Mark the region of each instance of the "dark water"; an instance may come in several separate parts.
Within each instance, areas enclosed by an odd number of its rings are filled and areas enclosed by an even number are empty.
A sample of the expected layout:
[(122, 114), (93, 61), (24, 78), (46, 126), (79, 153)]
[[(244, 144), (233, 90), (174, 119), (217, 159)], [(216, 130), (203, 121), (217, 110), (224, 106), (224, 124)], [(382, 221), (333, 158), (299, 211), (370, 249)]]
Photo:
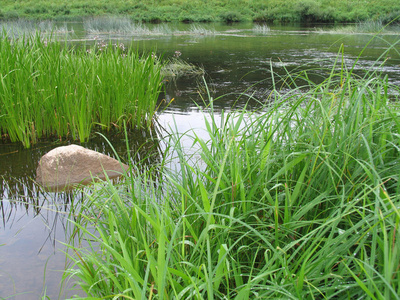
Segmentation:
[[(338, 31), (332, 27), (272, 27), (270, 32), (263, 34), (252, 31), (253, 24), (226, 26), (207, 25), (209, 29), (215, 30), (214, 35), (184, 34), (190, 26), (176, 25), (178, 31), (173, 34), (158, 36), (130, 36), (101, 33), (89, 34), (83, 31), (81, 24), (68, 24), (75, 27), (75, 40), (90, 43), (111, 38), (127, 44), (133, 43), (140, 49), (153, 52), (165, 58), (174, 57), (176, 50), (181, 53), (180, 59), (205, 68), (205, 77), (185, 76), (169, 80), (162, 98), (168, 100), (174, 99), (171, 105), (159, 114), (157, 132), (129, 132), (129, 149), (126, 148), (125, 137), (117, 133), (106, 134), (120, 157), (127, 159), (128, 150), (138, 165), (153, 164), (160, 158), (163, 145), (153, 141), (152, 137), (159, 136), (175, 127), (180, 133), (192, 129), (202, 129), (205, 116), (200, 112), (204, 105), (201, 98), (208, 99), (207, 90), (216, 100), (215, 104), (216, 112), (245, 104), (248, 98), (240, 95), (244, 93), (253, 95), (257, 100), (250, 101), (250, 106), (257, 106), (259, 102), (267, 101), (274, 80), (279, 88), (281, 78), (288, 73), (292, 74), (307, 69), (310, 79), (319, 83), (327, 77), (336, 60), (343, 63), (361, 77), (370, 71), (387, 75), (390, 82), (400, 86), (400, 46), (396, 45), (388, 51), (389, 47), (399, 41), (399, 32), (393, 31), (375, 38), (370, 34), (351, 34)], [(38, 144), (28, 151), (17, 144), (0, 143), (0, 261), (0, 298), (15, 299), (39, 299), (43, 294), (53, 299), (63, 299), (76, 293), (68, 291), (59, 294), (61, 277), (66, 264), (65, 255), (61, 252), (67, 226), (66, 218), (70, 207), (80, 197), (67, 194), (57, 195), (43, 192), (34, 184), (35, 172), (39, 160), (42, 155), (55, 147), (71, 143), (71, 141), (47, 141)], [(114, 152), (104, 138), (97, 136), (84, 146), (115, 157)], [(148, 153), (154, 153), (150, 158), (146, 158)], [(339, 51), (343, 44), (343, 53)]]

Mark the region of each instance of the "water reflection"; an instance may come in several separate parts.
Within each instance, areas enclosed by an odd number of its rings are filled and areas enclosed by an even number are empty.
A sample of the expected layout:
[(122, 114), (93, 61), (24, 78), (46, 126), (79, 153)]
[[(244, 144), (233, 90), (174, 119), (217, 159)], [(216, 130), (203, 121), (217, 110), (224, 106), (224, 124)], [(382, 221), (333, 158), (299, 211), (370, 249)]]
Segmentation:
[[(61, 142), (43, 142), (39, 143), (30, 149), (24, 149), (21, 145), (16, 143), (10, 144), (2, 144), (0, 148), (0, 168), (2, 175), (0, 183), (0, 198), (34, 204), (44, 192), (35, 182), (36, 170), (39, 160), (44, 154), (57, 147), (68, 145), (72, 143), (79, 144), (77, 141), (63, 141)], [(158, 127), (153, 127), (149, 130), (129, 130), (127, 133), (129, 149), (127, 146), (125, 133), (119, 131), (107, 132), (107, 139), (100, 135), (94, 135), (88, 142), (80, 144), (82, 146), (115, 158), (119, 157), (123, 162), (127, 163), (130, 156), (132, 163), (143, 166), (155, 164), (160, 158), (159, 140), (157, 136)]]
[[(70, 205), (80, 195), (75, 191), (66, 191), (58, 193), (45, 192), (35, 181), (36, 171), (39, 161), (42, 156), (53, 148), (70, 144), (73, 141), (63, 141), (61, 142), (45, 142), (39, 143), (30, 149), (25, 149), (19, 144), (3, 144), (0, 148), (0, 169), (2, 174), (0, 182), (0, 211), (2, 227), (12, 228), (15, 223), (16, 217), (20, 212), (24, 212), (35, 217), (43, 213), (43, 208), (45, 208), (45, 213), (49, 210), (56, 212), (67, 212)], [(147, 166), (156, 164), (161, 158), (160, 143), (157, 137), (156, 126), (149, 130), (129, 130), (127, 133), (129, 149), (127, 146), (125, 134), (120, 132), (109, 132), (107, 139), (97, 134), (87, 142), (80, 145), (115, 158), (119, 157), (124, 162), (128, 162), (129, 157), (133, 164), (140, 165), (143, 169)], [(46, 227), (51, 229), (51, 225)]]
[[(1, 204), (3, 213), (7, 214), (8, 219), (0, 231), (0, 242), (4, 245), (0, 247), (0, 297), (10, 297), (10, 299), (39, 299), (44, 293), (45, 285), (53, 287), (47, 295), (56, 300), (58, 293), (61, 289), (60, 283), (62, 276), (62, 272), (66, 262), (65, 256), (61, 251), (64, 247), (58, 242), (64, 240), (66, 225), (66, 212), (64, 199), (61, 203), (43, 198), (35, 204), (17, 201), (2, 200)], [(65, 299), (66, 295), (62, 292), (61, 299)]]
[[(67, 228), (67, 217), (71, 212), (72, 207), (78, 207), (85, 191), (74, 191), (55, 193), (47, 192), (35, 183), (36, 169), (41, 156), (56, 147), (67, 145), (75, 141), (38, 142), (32, 149), (25, 149), (19, 144), (0, 144), (0, 171), (2, 175), (0, 179), (0, 246), (0, 265), (0, 298), (15, 295), (10, 299), (39, 299), (44, 293), (43, 287), (47, 286), (52, 287), (45, 293), (52, 298), (57, 299), (63, 271), (66, 263), (63, 244), (58, 243), (65, 240)], [(161, 150), (159, 138), (161, 127), (155, 123), (150, 130), (128, 130), (126, 137), (124, 132), (116, 131), (107, 133), (107, 140), (102, 136), (97, 134), (82, 146), (97, 151), (115, 158), (119, 156), (122, 161), (127, 163), (129, 159), (140, 168), (147, 168), (159, 162), (161, 158)], [(66, 286), (63, 293), (69, 290), (72, 286)], [(63, 294), (60, 299), (65, 299), (68, 294)], [(77, 292), (68, 292), (70, 296)]]

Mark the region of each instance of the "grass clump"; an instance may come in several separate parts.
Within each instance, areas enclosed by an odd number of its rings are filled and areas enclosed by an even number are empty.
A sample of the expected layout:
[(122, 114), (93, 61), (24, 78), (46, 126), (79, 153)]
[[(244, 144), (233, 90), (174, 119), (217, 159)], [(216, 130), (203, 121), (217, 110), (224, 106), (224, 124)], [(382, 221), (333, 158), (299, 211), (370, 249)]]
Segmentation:
[(368, 21), (358, 22), (356, 26), (356, 32), (376, 33), (382, 31), (385, 26), (382, 20), (370, 20)]
[(70, 47), (66, 44), (43, 38), (39, 34), (16, 40), (3, 35), (0, 39), (0, 55), (1, 59), (0, 70), (0, 132), (13, 142), (20, 141), (26, 148), (42, 137), (71, 137), (82, 142), (88, 139), (94, 127), (98, 125), (104, 128), (119, 127), (124, 120), (132, 127), (145, 127), (151, 125), (161, 87), (162, 87), (161, 64), (150, 55), (140, 55), (131, 48), (127, 48), (122, 44), (108, 44), (101, 42), (92, 47)]
[(176, 57), (172, 57), (166, 61), (163, 67), (161, 72), (164, 77), (169, 78), (177, 78), (183, 76), (200, 76), (205, 74), (205, 72), (203, 68), (196, 66)]
[[(330, 30), (327, 32), (336, 33), (347, 33), (351, 34), (358, 33), (368, 33), (372, 34), (379, 33), (390, 33), (397, 30), (396, 26), (385, 26), (382, 20), (376, 20), (372, 21), (361, 21), (353, 25), (340, 26)], [(321, 32), (325, 32), (327, 31), (321, 30), (317, 30)]]
[(268, 25), (265, 24), (261, 25), (257, 24), (253, 27), (252, 31), (258, 34), (264, 35), (269, 34), (271, 29), (270, 28)]
[(84, 21), (84, 27), (86, 31), (92, 34), (107, 33), (111, 33), (131, 35), (172, 35), (176, 34), (205, 35), (215, 35), (216, 31), (212, 28), (208, 28), (198, 24), (192, 24), (188, 31), (180, 31), (175, 29), (166, 23), (159, 24), (152, 26), (152, 28), (145, 24), (136, 22), (126, 17), (112, 17), (103, 17), (91, 18)]
[(212, 36), (216, 34), (216, 33), (215, 29), (211, 28), (207, 28), (204, 26), (203, 26), (196, 24), (192, 24), (189, 29), (189, 31), (191, 34), (198, 35)]
[(110, 17), (103, 17), (91, 18), (84, 21), (84, 27), (86, 31), (92, 34), (96, 34), (104, 32), (111, 33), (137, 34), (142, 35), (147, 35), (153, 33), (148, 27), (143, 24), (135, 22), (130, 19), (126, 17), (114, 17), (108, 16)]
[[(226, 113), (217, 118), (213, 111), (214, 100), (210, 100), (205, 126), (209, 138), (203, 139), (195, 132), (184, 135), (172, 134), (167, 142), (166, 157), (173, 157), (171, 162), (166, 161), (158, 167), (157, 178), (150, 171), (127, 176), (123, 185), (102, 184), (95, 188), (74, 220), (75, 232), (86, 246), (71, 245), (73, 265), (67, 272), (90, 297), (138, 299), (345, 299), (398, 299), (400, 290), (400, 186), (399, 182), (400, 166), (400, 108), (398, 96), (389, 97), (389, 89), (400, 90), (376, 74), (357, 79), (344, 64), (339, 68), (333, 68), (329, 77), (319, 85), (308, 81), (307, 86), (297, 87), (294, 75), (283, 79), (290, 84), (291, 92), (282, 96), (276, 88), (267, 105), (257, 112), (243, 110)], [(190, 139), (191, 151), (187, 152), (181, 140)]]
[(18, 20), (16, 21), (0, 22), (0, 36), (6, 36), (14, 38), (23, 38), (24, 36), (35, 35), (38, 31), (43, 36), (60, 36), (67, 37), (70, 35), (74, 34), (73, 28), (69, 28), (65, 22), (63, 25), (55, 25), (55, 23), (51, 21), (43, 21), (37, 22), (29, 20)]

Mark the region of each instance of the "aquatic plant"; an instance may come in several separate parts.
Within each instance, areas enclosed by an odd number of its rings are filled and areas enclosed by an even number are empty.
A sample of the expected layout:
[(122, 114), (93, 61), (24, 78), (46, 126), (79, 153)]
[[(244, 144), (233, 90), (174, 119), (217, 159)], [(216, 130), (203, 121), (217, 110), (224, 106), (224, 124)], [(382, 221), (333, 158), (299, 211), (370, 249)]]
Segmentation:
[(360, 32), (375, 33), (382, 31), (385, 26), (382, 20), (370, 20), (366, 21), (358, 22), (356, 26), (356, 32)]
[(264, 35), (269, 33), (271, 29), (270, 28), (268, 25), (265, 24), (261, 25), (257, 24), (253, 27), (252, 31), (258, 34), (262, 34)]
[(159, 94), (162, 87), (161, 64), (150, 55), (140, 55), (131, 47), (126, 47), (122, 44), (115, 44), (99, 42), (92, 49), (85, 46), (82, 48), (70, 47), (66, 44), (41, 38), (39, 34), (33, 37), (25, 37), (19, 40), (9, 39), (5, 37), (0, 39), (0, 53), (1, 57), (0, 72), (0, 133), (7, 136), (12, 142), (21, 141), (26, 148), (42, 137), (54, 137), (58, 138), (71, 137), (82, 142), (87, 140), (95, 125), (107, 129), (120, 126), (125, 119), (131, 127), (151, 126)]
[(162, 24), (158, 24), (152, 28), (152, 32), (153, 34), (162, 35), (170, 35), (174, 34), (177, 30), (172, 26), (168, 25), (170, 24), (163, 23)]
[(212, 28), (208, 28), (202, 25), (194, 24), (190, 25), (189, 31), (180, 31), (165, 23), (156, 25), (151, 27), (145, 24), (136, 22), (126, 17), (120, 17), (111, 16), (107, 17), (97, 17), (84, 20), (84, 29), (91, 34), (110, 33), (133, 35), (169, 35), (178, 34), (201, 35), (215, 35), (216, 31)]
[(119, 17), (110, 16), (106, 17), (101, 17), (91, 18), (84, 20), (84, 27), (86, 31), (93, 34), (97, 34), (102, 32), (113, 33), (136, 34), (142, 35), (151, 34), (151, 30), (146, 26), (144, 24), (132, 21), (130, 18), (124, 17)]
[(207, 35), (205, 36), (215, 35), (216, 33), (215, 29), (211, 28), (207, 28), (204, 26), (199, 25), (195, 24), (191, 24), (189, 29), (189, 33), (197, 35)]
[(65, 38), (74, 33), (73, 29), (68, 27), (66, 23), (62, 25), (57, 25), (51, 21), (41, 21), (37, 22), (29, 20), (17, 20), (15, 21), (0, 22), (0, 36), (6, 36), (14, 39), (18, 38), (22, 38), (25, 36), (34, 35), (40, 32), (41, 35), (49, 37), (50, 36), (61, 36)]
[(167, 24), (160, 24), (152, 28), (142, 23), (133, 21), (133, 20), (127, 17), (107, 16), (109, 17), (100, 17), (92, 18), (84, 20), (84, 27), (87, 32), (91, 34), (109, 33), (131, 35), (160, 35), (173, 34), (173, 29)]
[(187, 62), (184, 60), (178, 58), (180, 55), (177, 57), (175, 56), (167, 60), (166, 61), (161, 71), (162, 75), (167, 78), (172, 78), (170, 77), (176, 78), (182, 76), (199, 76), (204, 75), (205, 71), (203, 68), (197, 66)]
[(382, 34), (395, 34), (400, 30), (395, 20), (390, 21), (386, 26), (382, 19), (377, 20), (360, 21), (355, 24), (341, 26), (336, 26), (333, 28), (328, 30), (319, 28), (317, 31), (323, 33), (346, 33), (355, 34), (359, 33)]
[[(167, 140), (165, 161), (157, 167), (161, 176), (154, 177), (151, 172), (135, 172), (135, 166), (131, 166), (132, 173), (126, 174), (124, 185), (114, 185), (109, 182), (99, 184), (87, 195), (80, 212), (71, 213), (72, 234), (83, 242), (70, 245), (72, 265), (65, 275), (90, 297), (140, 299), (317, 299), (357, 299), (367, 297), (374, 299), (398, 299), (400, 290), (400, 208), (400, 154), (399, 93), (389, 96), (388, 90), (400, 91), (398, 87), (389, 85), (387, 80), (374, 73), (362, 78), (352, 75), (352, 66), (346, 66), (344, 61), (336, 61), (328, 78), (318, 85), (308, 80), (307, 72), (274, 79), (275, 85), (265, 106), (253, 113), (244, 109), (215, 116), (213, 109), (214, 100), (210, 97), (204, 120), (209, 138), (203, 139), (194, 131), (184, 135), (172, 133)], [(191, 152), (181, 142), (184, 137), (190, 139)], [(290, 87), (290, 92), (282, 95), (279, 84)], [(301, 77), (306, 84), (299, 87), (297, 79)]]

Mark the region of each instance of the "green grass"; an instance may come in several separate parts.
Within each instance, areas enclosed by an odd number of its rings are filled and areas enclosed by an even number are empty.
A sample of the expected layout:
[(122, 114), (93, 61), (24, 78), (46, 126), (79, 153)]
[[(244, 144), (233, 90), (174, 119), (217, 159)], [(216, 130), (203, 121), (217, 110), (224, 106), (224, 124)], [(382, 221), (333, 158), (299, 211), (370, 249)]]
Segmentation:
[(14, 0), (3, 0), (0, 10), (0, 18), (7, 19), (29, 18), (40, 19), (74, 20), (84, 17), (116, 15), (128, 16), (136, 21), (155, 22), (175, 21), (186, 22), (230, 22), (253, 21), (286, 23), (287, 22), (352, 22), (381, 19), (387, 22), (399, 16), (400, 12), (400, 3), (396, 0), (367, 0), (363, 1), (341, 0), (334, 1), (326, 0), (272, 0), (268, 1), (262, 0), (213, 0), (209, 1), (195, 0), (190, 1), (184, 0), (168, 0), (152, 1), (138, 0), (134, 1), (116, 0), (111, 1), (105, 0), (96, 0), (88, 2), (81, 0), (59, 1), (39, 0), (23, 0), (15, 2)]
[(51, 38), (44, 38), (38, 34), (16, 39), (10, 38), (6, 33), (0, 39), (0, 54), (1, 58), (0, 71), (0, 132), (13, 142), (20, 141), (27, 148), (42, 138), (65, 137), (86, 141), (96, 126), (106, 129), (113, 127), (121, 127), (124, 120), (132, 127), (147, 127), (151, 126), (159, 94), (162, 87), (161, 63), (150, 55), (140, 55), (131, 47), (120, 44), (105, 43), (100, 41), (95, 46), (70, 47), (67, 43), (56, 41)]
[[(209, 138), (203, 140), (195, 131), (184, 134), (171, 134), (167, 140), (164, 161), (147, 172), (136, 172), (134, 165), (122, 185), (114, 185), (109, 182), (97, 185), (85, 198), (80, 211), (71, 212), (72, 235), (80, 241), (68, 246), (72, 264), (65, 275), (88, 295), (87, 299), (99, 298), (122, 299), (400, 299), (400, 183), (400, 121), (399, 87), (390, 85), (385, 77), (372, 73), (360, 78), (352, 74), (353, 66), (347, 66), (339, 59), (332, 68), (330, 76), (320, 84), (310, 83), (306, 72), (275, 79), (275, 87), (266, 105), (257, 111), (238, 110), (216, 117), (213, 108), (214, 99), (209, 96), (209, 106), (205, 110), (205, 125)], [(298, 87), (296, 78), (302, 78), (307, 84)], [(281, 94), (281, 84), (284, 91), (290, 88), (290, 93)], [(182, 139), (190, 139), (189, 143), (182, 146)], [(184, 149), (189, 144), (192, 150)]]

